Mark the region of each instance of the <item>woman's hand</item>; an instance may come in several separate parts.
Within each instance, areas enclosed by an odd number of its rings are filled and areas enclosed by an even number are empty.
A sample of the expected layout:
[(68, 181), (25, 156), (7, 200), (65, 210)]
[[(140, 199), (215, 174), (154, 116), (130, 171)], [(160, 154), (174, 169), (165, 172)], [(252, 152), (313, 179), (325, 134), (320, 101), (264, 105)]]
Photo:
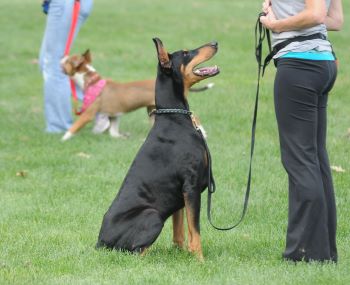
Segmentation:
[(264, 0), (264, 2), (262, 4), (262, 13), (263, 11), (266, 15), (268, 13), (268, 9), (271, 5), (271, 0)]
[(342, 4), (342, 0), (332, 0), (329, 8), (327, 16), (325, 20), (325, 24), (327, 28), (327, 30), (334, 31), (339, 31), (342, 27), (344, 20)]
[[(270, 0), (266, 0), (263, 4), (263, 11), (266, 15), (267, 16), (262, 16), (260, 17), (260, 21), (263, 25), (263, 26), (272, 31), (276, 33), (278, 33), (280, 32), (277, 27), (276, 22), (277, 24), (277, 19), (271, 7), (271, 3)], [(267, 4), (265, 3), (270, 2)]]
[[(275, 15), (272, 10), (271, 5), (267, 6), (270, 1), (266, 0), (263, 5), (263, 9), (267, 9), (267, 15), (260, 17), (261, 23), (267, 28), (276, 33), (299, 30), (316, 26), (317, 25), (325, 23), (327, 12), (326, 2), (318, 0), (305, 0), (305, 8), (299, 13), (295, 15), (281, 19), (277, 19)], [(342, 1), (340, 0), (331, 0), (334, 1)]]

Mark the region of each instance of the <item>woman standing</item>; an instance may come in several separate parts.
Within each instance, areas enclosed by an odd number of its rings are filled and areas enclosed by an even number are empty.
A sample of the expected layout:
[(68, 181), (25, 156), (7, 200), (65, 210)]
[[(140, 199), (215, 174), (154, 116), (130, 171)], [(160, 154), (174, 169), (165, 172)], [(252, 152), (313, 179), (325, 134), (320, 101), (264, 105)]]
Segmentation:
[[(44, 84), (44, 102), (46, 122), (46, 131), (50, 133), (57, 133), (66, 131), (72, 125), (71, 102), (71, 91), (68, 77), (63, 73), (60, 62), (64, 54), (65, 47), (72, 22), (72, 14), (75, 0), (51, 0), (46, 2), (45, 11), (47, 15), (46, 27), (40, 51), (40, 66), (43, 74)], [(78, 33), (81, 26), (85, 21), (90, 13), (93, 4), (93, 0), (80, 0), (81, 4), (75, 35)], [(80, 89), (80, 98), (82, 96)]]
[(337, 70), (336, 63), (331, 44), (327, 38), (327, 30), (339, 30), (343, 22), (342, 0), (266, 0), (263, 4), (263, 10), (267, 15), (260, 18), (261, 23), (272, 32), (273, 47), (280, 47), (282, 42), (286, 43), (274, 56), (277, 71), (275, 79), (274, 90), (275, 109), (279, 133), (282, 163), (288, 174), (289, 182), (289, 205), (286, 247), (283, 257), (288, 260), (297, 261), (332, 261), (337, 262), (336, 231), (336, 205), (331, 173), (326, 147), (327, 111), (328, 93), (332, 88), (336, 78)]

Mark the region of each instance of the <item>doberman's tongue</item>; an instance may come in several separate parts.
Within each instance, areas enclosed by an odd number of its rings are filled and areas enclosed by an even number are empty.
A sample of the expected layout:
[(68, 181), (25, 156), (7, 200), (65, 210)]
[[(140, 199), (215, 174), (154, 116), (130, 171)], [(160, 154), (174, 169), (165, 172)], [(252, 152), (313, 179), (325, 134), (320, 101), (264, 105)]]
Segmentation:
[(216, 74), (218, 71), (218, 67), (216, 66), (212, 66), (214, 67), (205, 67), (199, 68), (195, 70), (194, 71), (195, 74), (201, 76), (206, 76)]

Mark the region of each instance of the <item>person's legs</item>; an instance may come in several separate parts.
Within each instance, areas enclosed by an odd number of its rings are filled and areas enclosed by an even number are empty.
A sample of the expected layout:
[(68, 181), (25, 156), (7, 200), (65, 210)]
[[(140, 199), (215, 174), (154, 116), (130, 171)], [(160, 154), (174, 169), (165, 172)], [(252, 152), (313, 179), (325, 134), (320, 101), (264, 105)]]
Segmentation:
[[(60, 65), (60, 61), (63, 56), (66, 43), (71, 24), (74, 0), (52, 0), (50, 4), (45, 32), (40, 52), (40, 65), (42, 70), (44, 81), (44, 101), (46, 124), (46, 131), (54, 133), (57, 132), (62, 132), (69, 128), (72, 123), (71, 106), (71, 95), (68, 77), (63, 73)], [(86, 18), (88, 14), (83, 3), (91, 2), (89, 1), (82, 1), (82, 12), (77, 25), (76, 33), (78, 33), (79, 29)]]
[(328, 93), (332, 87), (335, 81), (336, 77), (336, 68), (335, 63), (330, 61), (326, 63), (330, 66), (328, 68), (331, 74), (329, 83), (325, 85), (325, 89), (322, 96), (320, 96), (318, 107), (318, 135), (317, 139), (318, 155), (322, 177), (327, 206), (328, 220), (328, 228), (330, 248), (330, 254), (331, 260), (336, 262), (338, 258), (337, 252), (336, 239), (336, 226), (337, 222), (336, 213), (336, 207), (334, 189), (333, 185), (331, 172), (326, 145), (327, 123), (327, 111)]
[(317, 62), (298, 60), (284, 59), (278, 61), (275, 85), (275, 109), (279, 132), (282, 162), (288, 174), (289, 180), (289, 201), (288, 226), (284, 258), (296, 261), (303, 260), (330, 260), (330, 249), (328, 227), (327, 207), (322, 175), (318, 154), (318, 106), (322, 87), (328, 76), (328, 71), (319, 66)]

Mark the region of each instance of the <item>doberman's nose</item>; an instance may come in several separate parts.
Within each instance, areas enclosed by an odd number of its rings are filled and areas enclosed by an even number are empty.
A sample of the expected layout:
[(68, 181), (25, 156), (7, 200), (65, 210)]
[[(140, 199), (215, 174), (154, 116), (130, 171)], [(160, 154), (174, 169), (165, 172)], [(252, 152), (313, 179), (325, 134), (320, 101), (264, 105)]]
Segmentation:
[(216, 41), (212, 41), (210, 44), (212, 47), (217, 48), (218, 48), (218, 42)]

